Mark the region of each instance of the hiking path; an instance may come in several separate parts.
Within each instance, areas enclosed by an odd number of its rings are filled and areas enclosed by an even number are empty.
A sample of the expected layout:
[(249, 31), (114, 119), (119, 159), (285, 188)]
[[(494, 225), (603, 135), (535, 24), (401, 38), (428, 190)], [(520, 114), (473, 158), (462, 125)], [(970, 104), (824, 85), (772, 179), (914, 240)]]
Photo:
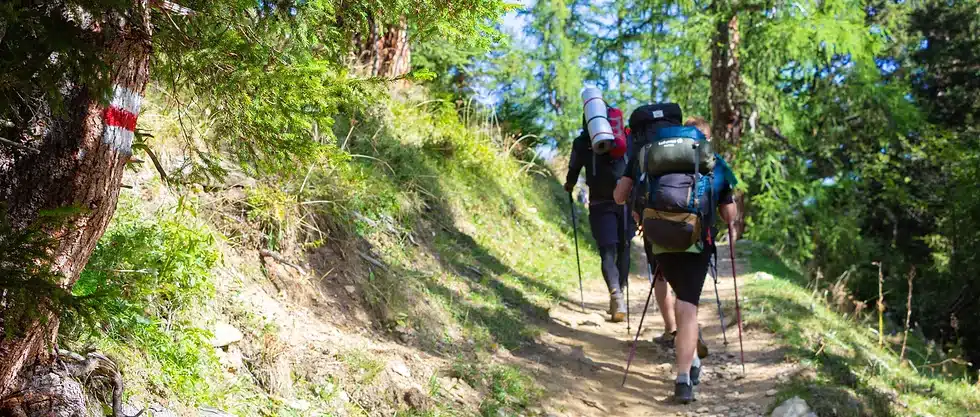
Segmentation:
[[(745, 357), (745, 374), (740, 367), (738, 332), (735, 315), (735, 297), (728, 246), (718, 246), (718, 289), (725, 313), (727, 345), (720, 325), (713, 282), (710, 273), (706, 280), (700, 303), (699, 320), (709, 352), (703, 363), (701, 382), (695, 389), (697, 401), (687, 405), (673, 404), (671, 398), (674, 387), (673, 350), (651, 341), (665, 330), (662, 317), (652, 296), (625, 386), (621, 386), (628, 355), (650, 287), (641, 242), (637, 239), (633, 244), (630, 292), (631, 333), (627, 334), (627, 322), (613, 323), (607, 320), (608, 294), (601, 277), (585, 277), (585, 314), (581, 310), (577, 288), (549, 312), (550, 318), (536, 344), (513, 356), (513, 360), (532, 371), (547, 392), (544, 404), (546, 415), (574, 417), (597, 416), (710, 416), (733, 417), (763, 416), (773, 400), (770, 390), (789, 377), (796, 367), (785, 361), (784, 352), (772, 335), (760, 329), (742, 329)], [(746, 261), (738, 259), (739, 284), (743, 285), (754, 277)], [(583, 261), (587, 261), (589, 254), (583, 254)]]

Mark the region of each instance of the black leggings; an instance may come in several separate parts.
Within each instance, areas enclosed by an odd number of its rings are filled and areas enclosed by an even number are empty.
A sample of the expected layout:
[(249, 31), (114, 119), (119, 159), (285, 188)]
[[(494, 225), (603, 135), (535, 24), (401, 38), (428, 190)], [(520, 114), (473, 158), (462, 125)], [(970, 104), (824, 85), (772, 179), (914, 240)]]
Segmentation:
[(630, 263), (629, 247), (629, 243), (624, 244), (613, 244), (604, 246), (600, 248), (601, 267), (602, 273), (610, 293), (616, 292), (620, 292), (622, 288), (627, 286)]

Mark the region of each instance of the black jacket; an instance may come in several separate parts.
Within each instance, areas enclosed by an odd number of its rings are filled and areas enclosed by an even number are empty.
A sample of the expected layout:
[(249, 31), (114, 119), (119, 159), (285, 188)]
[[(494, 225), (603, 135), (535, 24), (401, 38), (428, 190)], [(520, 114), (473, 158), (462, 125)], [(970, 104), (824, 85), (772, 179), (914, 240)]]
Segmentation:
[(576, 184), (582, 166), (586, 168), (586, 183), (589, 188), (590, 203), (613, 201), (613, 192), (618, 181), (626, 171), (626, 158), (614, 158), (608, 154), (597, 155), (592, 152), (590, 138), (584, 130), (573, 142), (568, 172), (566, 179), (566, 184)]

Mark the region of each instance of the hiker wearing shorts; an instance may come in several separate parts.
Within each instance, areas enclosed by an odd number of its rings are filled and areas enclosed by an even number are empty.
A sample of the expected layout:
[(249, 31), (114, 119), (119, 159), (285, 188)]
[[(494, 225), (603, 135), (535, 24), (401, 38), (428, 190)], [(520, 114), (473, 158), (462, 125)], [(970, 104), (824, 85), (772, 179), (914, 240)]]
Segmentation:
[[(701, 361), (697, 353), (699, 341), (699, 329), (697, 321), (698, 304), (709, 266), (710, 259), (715, 250), (714, 244), (717, 231), (712, 222), (713, 214), (706, 219), (706, 225), (712, 233), (701, 243), (704, 247), (697, 253), (679, 251), (658, 253), (653, 255), (664, 277), (676, 296), (674, 309), (678, 334), (674, 337), (676, 378), (675, 385), (675, 400), (685, 404), (694, 400), (693, 386), (699, 383)], [(720, 216), (729, 226), (736, 217), (736, 207), (734, 203), (732, 190), (735, 182), (734, 176), (721, 158), (715, 165), (711, 187)], [(631, 158), (629, 168), (614, 192), (614, 197), (617, 202), (624, 202), (630, 194), (638, 169), (631, 169), (636, 160)], [(688, 126), (700, 127), (697, 120), (688, 120)], [(654, 232), (645, 230), (644, 233)]]
[(586, 128), (583, 132), (573, 142), (568, 171), (564, 187), (566, 191), (571, 192), (578, 179), (580, 171), (584, 166), (586, 173), (586, 182), (589, 192), (589, 221), (592, 233), (599, 251), (602, 273), (610, 295), (609, 312), (612, 322), (620, 322), (624, 320), (627, 311), (623, 293), (626, 288), (630, 265), (630, 240), (635, 234), (635, 226), (624, 204), (614, 202), (613, 191), (626, 169), (626, 161), (623, 157), (615, 158), (608, 154), (594, 154)]

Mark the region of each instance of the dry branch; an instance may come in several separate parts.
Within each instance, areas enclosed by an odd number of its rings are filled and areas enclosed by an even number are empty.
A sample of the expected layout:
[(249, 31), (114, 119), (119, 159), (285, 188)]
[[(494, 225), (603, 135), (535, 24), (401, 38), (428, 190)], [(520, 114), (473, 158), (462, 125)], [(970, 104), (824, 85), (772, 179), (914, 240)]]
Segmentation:
[(915, 267), (913, 264), (908, 275), (908, 287), (907, 308), (907, 312), (903, 339), (900, 356), (900, 364), (905, 364), (907, 342), (910, 324), (910, 320), (912, 312), (911, 308), (912, 300), (913, 280), (916, 273)]

